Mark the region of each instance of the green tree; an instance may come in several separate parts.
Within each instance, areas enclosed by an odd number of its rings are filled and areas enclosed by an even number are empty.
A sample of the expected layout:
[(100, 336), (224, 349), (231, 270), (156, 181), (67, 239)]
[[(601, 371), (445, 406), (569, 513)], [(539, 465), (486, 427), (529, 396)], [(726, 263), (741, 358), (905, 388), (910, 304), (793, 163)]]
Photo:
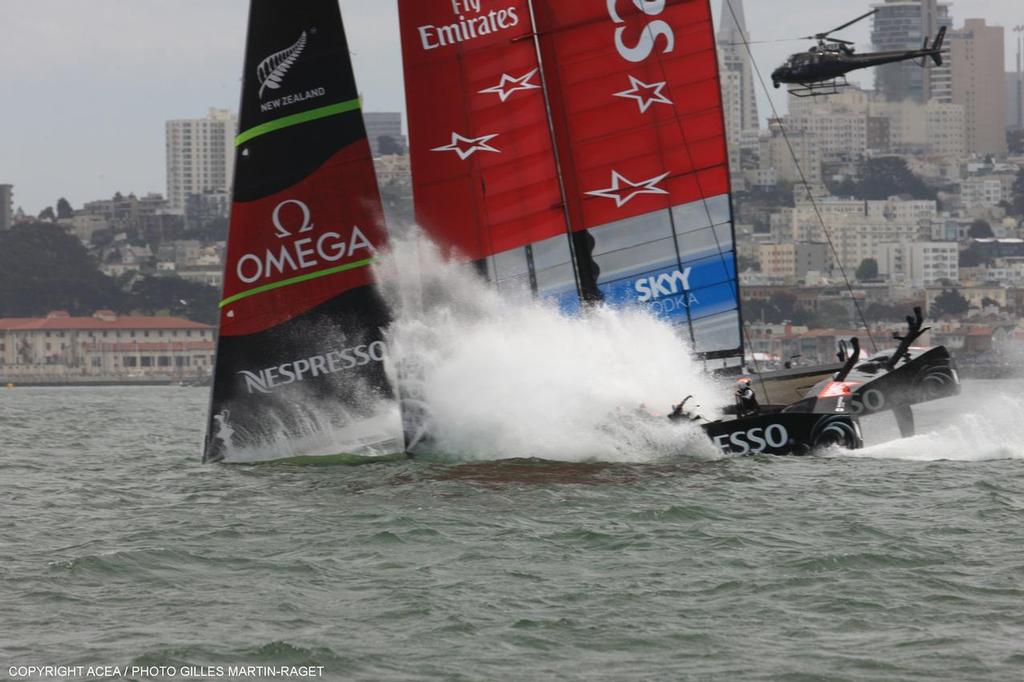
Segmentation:
[(897, 195), (909, 195), (915, 199), (924, 200), (937, 200), (937, 191), (931, 188), (910, 170), (904, 158), (891, 156), (868, 159), (860, 165), (856, 180), (847, 179), (839, 183), (831, 183), (829, 187), (833, 194), (867, 200), (882, 200)]
[(969, 309), (969, 302), (956, 289), (948, 290), (944, 289), (942, 293), (937, 296), (932, 306), (930, 313), (931, 317), (938, 319), (944, 317), (959, 317), (967, 313)]
[(1010, 154), (1024, 154), (1024, 129), (1016, 129), (1007, 132), (1007, 139), (1009, 151)]
[(123, 312), (127, 299), (114, 280), (102, 274), (79, 240), (57, 225), (50, 223), (25, 223), (0, 234), (0, 317), (23, 317), (40, 316), (55, 310), (66, 310), (77, 315), (87, 315), (98, 309), (108, 308)]
[(981, 244), (973, 244), (966, 249), (959, 252), (959, 266), (963, 268), (968, 267), (976, 267), (984, 265), (991, 261), (982, 248)]
[(858, 281), (863, 282), (877, 279), (879, 274), (879, 268), (877, 260), (873, 258), (867, 258), (862, 261), (856, 271), (855, 276)]
[(905, 315), (905, 310), (898, 306), (878, 303), (871, 303), (865, 309), (864, 314), (866, 319), (871, 322), (902, 321)]
[(137, 279), (132, 285), (130, 291), (130, 304), (134, 312), (150, 315), (169, 315), (185, 317), (189, 319), (210, 324), (217, 324), (219, 291), (213, 287), (175, 277), (162, 277), (150, 276)]
[(738, 258), (738, 267), (740, 272), (746, 272), (750, 271), (759, 272), (761, 271), (761, 265), (758, 259), (740, 255)]
[(850, 316), (848, 310), (840, 303), (836, 301), (825, 301), (819, 305), (817, 314), (814, 316), (812, 326), (820, 328), (841, 328), (849, 326), (850, 322)]
[(377, 146), (379, 154), (384, 155), (397, 155), (404, 154), (405, 151), (401, 144), (393, 137), (389, 135), (382, 135), (377, 138)]
[(982, 219), (976, 219), (972, 224), (968, 231), (968, 236), (973, 239), (989, 239), (994, 237), (994, 233), (990, 224), (986, 221)]
[(47, 221), (52, 222), (56, 220), (56, 218), (53, 207), (48, 206), (39, 213), (38, 218), (41, 221)]
[(62, 197), (56, 202), (56, 213), (58, 219), (68, 219), (73, 217), (74, 212), (70, 204), (67, 199)]

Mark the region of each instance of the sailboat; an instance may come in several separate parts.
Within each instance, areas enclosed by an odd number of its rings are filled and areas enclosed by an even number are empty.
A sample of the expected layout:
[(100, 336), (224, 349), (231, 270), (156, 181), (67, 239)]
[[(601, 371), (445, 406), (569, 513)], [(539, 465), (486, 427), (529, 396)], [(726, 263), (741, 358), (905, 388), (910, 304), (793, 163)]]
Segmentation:
[[(721, 369), (740, 371), (745, 356), (726, 136), (712, 16), (709, 0), (611, 0), (589, 3), (548, 0), (399, 0), (416, 220), (453, 258), (471, 261), (497, 289), (556, 301), (563, 311), (573, 314), (594, 303), (642, 309), (683, 329), (690, 352)], [(855, 382), (850, 378), (860, 350), (821, 377), (797, 377), (811, 394), (703, 425), (707, 434), (727, 452), (785, 454), (833, 444), (854, 448), (863, 444), (857, 415), (865, 414), (960, 391), (946, 350), (912, 355), (908, 342), (891, 357), (873, 359), (891, 375), (883, 386), (879, 374)], [(921, 370), (933, 378), (939, 389), (885, 401), (895, 386), (917, 388)], [(869, 385), (887, 388), (882, 400), (860, 401)], [(907, 336), (918, 338), (921, 319)]]
[(337, 0), (304, 0), (300, 3), (251, 0), (223, 297), (204, 461), (246, 461), (317, 458), (379, 458), (404, 454), (401, 422), (385, 369), (387, 354), (382, 330), (391, 322), (374, 280), (371, 264), (388, 244), (380, 198), (345, 34)]
[[(591, 4), (530, 0), (399, 0), (409, 115), (413, 177), (418, 221), (453, 258), (470, 262), (500, 290), (550, 299), (571, 315), (597, 304), (641, 307), (686, 329), (689, 351), (710, 362), (740, 368), (744, 352), (726, 143), (710, 7), (707, 1), (619, 0)], [(301, 5), (251, 0), (223, 301), (204, 461), (369, 461), (405, 456), (419, 411), (411, 404), (404, 414), (388, 380), (385, 329), (391, 320), (370, 268), (387, 243), (381, 204), (337, 0), (305, 0)], [(849, 377), (860, 353), (815, 396), (703, 424), (706, 433), (727, 452), (785, 454), (835, 444), (858, 448), (862, 441)], [(902, 354), (885, 362), (885, 376), (901, 369)]]

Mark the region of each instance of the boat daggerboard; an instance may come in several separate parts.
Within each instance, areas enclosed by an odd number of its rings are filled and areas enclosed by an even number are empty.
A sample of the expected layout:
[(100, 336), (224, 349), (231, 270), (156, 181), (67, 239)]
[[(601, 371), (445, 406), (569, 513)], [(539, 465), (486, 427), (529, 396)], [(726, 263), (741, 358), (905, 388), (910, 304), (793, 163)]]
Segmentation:
[(272, 0), (251, 0), (230, 225), (215, 372), (204, 459), (281, 459), (336, 455), (380, 456), (403, 452), (401, 422), (387, 382), (382, 330), (390, 321), (369, 267), (386, 242), (380, 199), (347, 44), (337, 0), (305, 0), (289, 3)]
[(560, 2), (556, 0), (400, 0), (414, 188), (418, 220), (434, 238), (472, 259), (487, 259), (489, 276), (501, 287), (531, 287), (538, 295), (557, 299), (567, 312), (594, 295), (612, 306), (640, 306), (665, 319), (685, 326), (696, 352), (708, 358), (740, 358), (743, 353), (727, 151), (711, 10), (707, 0), (606, 0), (602, 2)]

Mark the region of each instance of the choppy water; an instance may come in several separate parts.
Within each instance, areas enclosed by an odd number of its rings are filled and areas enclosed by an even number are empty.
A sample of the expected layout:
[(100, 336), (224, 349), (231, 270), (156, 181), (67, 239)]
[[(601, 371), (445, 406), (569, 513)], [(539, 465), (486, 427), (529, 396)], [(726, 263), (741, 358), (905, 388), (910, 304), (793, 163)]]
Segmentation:
[[(577, 680), (688, 679), (743, 680), (1020, 680), (1024, 675), (1024, 447), (1019, 442), (1023, 400), (990, 395), (998, 384), (975, 385), (961, 399), (923, 409), (919, 422), (924, 435), (903, 443), (875, 445), (857, 456), (707, 460), (697, 456), (626, 463), (510, 461), (457, 464), (419, 461), (355, 468), (202, 466), (198, 454), (208, 395), (203, 389), (17, 389), (0, 392), (2, 510), (0, 522), (0, 677), (9, 678), (11, 665), (323, 665), (325, 679)], [(895, 431), (884, 423), (875, 439)]]

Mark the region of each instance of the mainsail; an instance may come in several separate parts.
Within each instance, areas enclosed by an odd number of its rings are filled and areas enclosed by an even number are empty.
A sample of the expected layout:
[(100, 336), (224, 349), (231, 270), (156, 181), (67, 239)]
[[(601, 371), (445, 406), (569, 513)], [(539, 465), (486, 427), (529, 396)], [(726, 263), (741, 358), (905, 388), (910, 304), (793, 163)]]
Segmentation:
[(390, 320), (374, 284), (370, 266), (386, 240), (378, 189), (337, 0), (305, 0), (299, 3), (251, 0), (233, 196), (216, 365), (204, 459), (240, 458), (263, 459), (341, 454), (378, 455), (402, 452), (401, 426), (385, 374), (385, 347), (381, 330)]
[(433, 237), (468, 259), (481, 261), (498, 288), (521, 288), (559, 301), (565, 311), (577, 310), (581, 301), (600, 299), (612, 305), (641, 306), (665, 319), (685, 325), (696, 352), (708, 358), (741, 357), (743, 351), (726, 142), (711, 13), (708, 0), (609, 0), (587, 3), (546, 0), (400, 0), (413, 177), (418, 220)]

